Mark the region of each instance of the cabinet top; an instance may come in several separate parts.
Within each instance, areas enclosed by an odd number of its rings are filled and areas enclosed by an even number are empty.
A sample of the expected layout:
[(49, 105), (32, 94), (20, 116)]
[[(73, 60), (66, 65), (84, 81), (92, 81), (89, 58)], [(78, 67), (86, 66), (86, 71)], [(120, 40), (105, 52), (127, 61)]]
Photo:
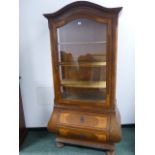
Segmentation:
[(90, 9), (92, 9), (103, 12), (109, 14), (113, 14), (117, 15), (122, 9), (122, 7), (111, 8), (107, 8), (99, 5), (97, 4), (92, 3), (87, 1), (76, 1), (78, 2), (74, 2), (67, 5), (57, 11), (53, 13), (51, 13), (43, 14), (45, 18), (46, 17), (48, 19), (50, 18), (59, 16), (65, 13), (73, 10), (74, 9), (80, 9), (82, 7)]

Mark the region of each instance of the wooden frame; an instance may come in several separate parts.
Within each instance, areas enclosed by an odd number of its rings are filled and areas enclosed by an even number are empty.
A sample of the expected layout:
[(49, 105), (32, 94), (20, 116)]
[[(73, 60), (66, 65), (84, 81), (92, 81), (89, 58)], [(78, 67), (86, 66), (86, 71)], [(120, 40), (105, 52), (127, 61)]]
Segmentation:
[[(43, 14), (48, 20), (50, 35), (51, 48), (52, 58), (53, 76), (54, 84), (55, 97), (54, 102), (55, 102), (54, 109), (54, 113), (51, 118), (49, 122), (49, 130), (56, 132), (60, 127), (56, 127), (55, 123), (57, 122), (62, 113), (63, 109), (67, 109), (69, 114), (71, 114), (69, 110), (73, 109), (77, 111), (83, 111), (87, 110), (91, 112), (98, 113), (108, 113), (107, 117), (117, 126), (119, 126), (118, 119), (116, 115), (116, 98), (115, 94), (116, 90), (116, 63), (117, 41), (117, 29), (118, 15), (122, 7), (114, 8), (105, 8), (95, 4), (89, 2), (83, 1), (75, 2), (66, 6), (58, 11), (54, 13), (50, 14)], [(107, 24), (107, 42), (106, 46), (107, 50), (107, 55), (106, 62), (94, 63), (81, 63), (80, 65), (84, 67), (87, 66), (87, 67), (98, 66), (96, 67), (106, 66), (106, 71), (107, 75), (106, 78), (106, 82), (104, 81), (96, 83), (81, 82), (75, 83), (75, 81), (70, 81), (68, 84), (68, 81), (60, 81), (60, 74), (59, 65), (65, 66), (69, 66), (73, 65), (75, 66), (78, 64), (74, 63), (66, 64), (62, 62), (59, 62), (58, 55), (58, 42), (57, 29), (63, 26), (72, 21), (81, 18), (92, 20), (98, 23)], [(94, 100), (96, 101), (85, 100), (85, 101), (77, 99), (63, 99), (61, 96), (61, 91), (60, 89), (61, 85), (70, 87), (74, 86), (75, 87), (102, 88), (106, 88), (106, 100), (102, 101)], [(90, 44), (90, 42), (85, 42), (82, 44)], [(109, 121), (109, 128), (111, 126)], [(94, 43), (100, 43), (99, 41)], [(120, 128), (117, 132), (119, 133)], [(61, 44), (66, 44), (65, 42)], [(67, 43), (70, 44), (72, 43)]]
[[(47, 14), (43, 15), (49, 20), (50, 35), (51, 39), (52, 51), (52, 59), (53, 65), (52, 63), (53, 69), (54, 82), (55, 94), (55, 102), (58, 104), (64, 103), (68, 104), (69, 102), (61, 98), (60, 87), (61, 83), (60, 82), (60, 75), (58, 71), (58, 60), (57, 49), (58, 51), (57, 42), (57, 36), (56, 29), (64, 25), (73, 20), (80, 18), (85, 18), (93, 20), (100, 23), (106, 23), (108, 26), (108, 34), (107, 32), (108, 43), (107, 47), (109, 50), (107, 58), (108, 58), (107, 63), (107, 68), (109, 72), (109, 74), (107, 77), (107, 98), (105, 104), (101, 103), (101, 105), (99, 105), (104, 107), (102, 108), (114, 108), (115, 104), (115, 80), (116, 74), (115, 76), (116, 60), (116, 47), (114, 48), (112, 47), (116, 46), (117, 42), (116, 36), (117, 30), (116, 32), (117, 26), (117, 16), (121, 8), (117, 8), (109, 9), (98, 6), (91, 3), (85, 2), (77, 2), (73, 4), (65, 7), (56, 13), (52, 14)], [(93, 10), (89, 11), (88, 8), (89, 6), (90, 8), (90, 4), (93, 5), (91, 9)], [(72, 104), (78, 102), (76, 101), (72, 101)], [(86, 104), (89, 104), (89, 101), (85, 101)], [(79, 9), (79, 6), (83, 6), (81, 7)], [(80, 102), (77, 103), (80, 104)]]

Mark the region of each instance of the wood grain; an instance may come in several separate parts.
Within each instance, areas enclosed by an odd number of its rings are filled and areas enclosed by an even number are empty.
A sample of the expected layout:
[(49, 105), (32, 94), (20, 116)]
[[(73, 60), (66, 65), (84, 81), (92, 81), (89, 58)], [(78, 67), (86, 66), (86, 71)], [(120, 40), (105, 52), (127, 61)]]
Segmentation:
[[(53, 112), (48, 124), (48, 130), (58, 134), (56, 141), (61, 147), (63, 143), (106, 149), (108, 155), (112, 155), (115, 153), (114, 143), (121, 141), (121, 135), (120, 118), (117, 111), (116, 104), (116, 70), (117, 62), (116, 64), (117, 46), (117, 33), (118, 15), (122, 8), (121, 7), (115, 8), (107, 8), (85, 1), (80, 1), (72, 3), (57, 11), (55, 13), (45, 14), (44, 15), (48, 20), (48, 24), (50, 32), (51, 54), (53, 72), (54, 94), (55, 94), (54, 103), (55, 103)], [(58, 38), (57, 29), (76, 19), (86, 19), (93, 20), (94, 22), (106, 25), (106, 42), (94, 41), (94, 43), (90, 42), (63, 42), (59, 44)], [(80, 55), (78, 61), (74, 61), (72, 53), (68, 51), (62, 51), (58, 55), (58, 46), (78, 44), (79, 47), (82, 44), (89, 45), (102, 44), (106, 45), (106, 51), (99, 52), (101, 53)], [(82, 98), (80, 95), (94, 97), (94, 99)], [(95, 71), (94, 79), (90, 80), (92, 72)], [(102, 100), (98, 99), (98, 96), (103, 96)], [(78, 98), (70, 98), (70, 96), (75, 96)], [(64, 91), (66, 95), (63, 95)]]
[(92, 129), (92, 128), (99, 129), (103, 130), (107, 128), (108, 121), (107, 117), (103, 116), (99, 116), (87, 115), (85, 113), (81, 114), (77, 113), (71, 113), (67, 112), (69, 113), (62, 112), (60, 115), (59, 122), (62, 124), (70, 126), (83, 128)]

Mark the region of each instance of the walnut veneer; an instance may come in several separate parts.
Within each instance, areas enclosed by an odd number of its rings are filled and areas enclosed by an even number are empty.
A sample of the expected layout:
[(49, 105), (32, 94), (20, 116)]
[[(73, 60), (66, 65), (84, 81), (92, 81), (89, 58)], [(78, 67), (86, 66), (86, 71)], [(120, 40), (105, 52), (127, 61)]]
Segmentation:
[(122, 7), (114, 8), (105, 8), (89, 2), (83, 1), (79, 2), (75, 2), (66, 6), (58, 11), (54, 13), (44, 15), (48, 20), (50, 35), (53, 75), (54, 90), (55, 94), (54, 105), (54, 109), (48, 124), (48, 130), (57, 134), (56, 142), (58, 147), (62, 147), (66, 144), (80, 145), (83, 146), (104, 149), (108, 155), (115, 155), (115, 149), (114, 144), (121, 140), (121, 133), (120, 118), (116, 103), (116, 63), (117, 41), (117, 31), (118, 15)]

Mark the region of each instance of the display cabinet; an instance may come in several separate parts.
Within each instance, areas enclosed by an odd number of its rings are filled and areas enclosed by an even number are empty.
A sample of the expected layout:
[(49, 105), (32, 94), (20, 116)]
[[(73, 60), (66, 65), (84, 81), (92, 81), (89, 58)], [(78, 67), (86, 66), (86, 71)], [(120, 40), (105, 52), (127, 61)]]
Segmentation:
[(50, 37), (52, 58), (53, 78), (55, 95), (54, 102), (54, 108), (48, 124), (48, 130), (57, 134), (56, 142), (58, 147), (61, 147), (65, 144), (69, 144), (78, 145), (103, 149), (107, 151), (107, 154), (115, 154), (114, 143), (121, 141), (121, 133), (119, 113), (117, 109), (115, 93), (116, 87), (116, 62), (117, 40), (117, 30), (118, 14), (122, 8), (105, 8), (89, 2), (83, 2), (75, 2), (66, 6), (58, 11), (54, 13), (43, 15), (48, 19), (48, 23), (50, 32)]

